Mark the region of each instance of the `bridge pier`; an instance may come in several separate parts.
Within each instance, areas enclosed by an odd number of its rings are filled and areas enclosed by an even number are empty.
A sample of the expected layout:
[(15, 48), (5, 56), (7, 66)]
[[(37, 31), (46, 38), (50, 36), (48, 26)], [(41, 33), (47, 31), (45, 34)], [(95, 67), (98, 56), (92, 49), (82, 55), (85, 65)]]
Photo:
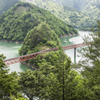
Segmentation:
[(74, 63), (76, 63), (76, 48), (74, 48)]

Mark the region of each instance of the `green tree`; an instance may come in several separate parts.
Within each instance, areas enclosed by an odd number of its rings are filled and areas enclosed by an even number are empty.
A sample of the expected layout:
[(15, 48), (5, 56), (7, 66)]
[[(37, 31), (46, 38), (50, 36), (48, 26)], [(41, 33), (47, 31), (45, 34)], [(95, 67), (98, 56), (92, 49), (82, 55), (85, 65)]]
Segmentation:
[[(39, 100), (43, 100), (47, 99), (52, 100), (82, 100), (82, 96), (84, 87), (83, 83), (83, 79), (82, 79), (80, 74), (79, 74), (75, 71), (71, 69), (71, 62), (70, 58), (67, 57), (63, 52), (59, 46), (60, 50), (59, 49), (55, 54), (57, 55), (53, 56), (54, 53), (51, 53), (47, 55), (51, 57), (52, 60), (51, 61), (47, 62), (49, 61), (48, 60), (46, 61), (47, 58), (40, 60), (42, 59), (38, 59), (39, 61), (35, 63), (39, 63), (39, 68), (37, 72), (37, 70), (33, 71), (28, 70), (25, 72), (21, 72), (20, 75), (19, 83), (21, 86), (21, 92), (25, 94), (31, 100), (33, 100), (34, 96), (40, 97), (39, 98)], [(54, 63), (52, 65), (52, 61), (53, 59), (54, 61)], [(54, 60), (56, 56), (57, 60)]]
[(83, 76), (83, 78), (86, 83), (84, 83), (85, 88), (86, 86), (85, 90), (86, 89), (85, 91), (87, 92), (87, 95), (85, 95), (85, 99), (86, 98), (89, 100), (99, 100), (100, 98), (100, 24), (99, 20), (97, 23), (98, 23), (97, 31), (94, 31), (92, 28), (93, 34), (90, 34), (92, 38), (91, 40), (89, 37), (85, 37), (84, 39), (84, 43), (85, 41), (87, 45), (88, 46), (83, 48), (79, 51), (82, 55), (83, 60), (80, 61), (78, 65), (79, 68), (80, 66), (83, 70), (81, 72)]
[(81, 75), (80, 75), (75, 71), (71, 71), (71, 60), (63, 53), (64, 52), (60, 50), (58, 60), (56, 61), (55, 62), (54, 66), (50, 66), (48, 62), (48, 64), (43, 64), (45, 65), (40, 66), (40, 71), (44, 74), (46, 75), (47, 79), (47, 86), (45, 87), (45, 91), (44, 98), (52, 100), (75, 100), (73, 99), (77, 100), (81, 100), (82, 98), (81, 93), (83, 93), (82, 89), (84, 88), (83, 83), (83, 79), (82, 81)]
[(43, 96), (44, 92), (45, 85), (46, 81), (45, 83), (45, 77), (40, 71), (34, 70), (36, 71), (26, 70), (26, 72), (21, 72), (20, 75), (19, 83), (21, 87), (22, 93), (23, 93), (30, 99), (28, 100), (33, 100), (33, 98), (37, 96), (38, 97), (41, 99), (42, 99), (44, 95)]
[(0, 55), (0, 99), (2, 99), (6, 100), (7, 99), (8, 100), (9, 99), (11, 94), (16, 94), (18, 87), (18, 83), (16, 79), (14, 78), (13, 74), (8, 74), (9, 68), (8, 70), (8, 66), (6, 66), (6, 64), (4, 62), (5, 56), (2, 55), (4, 54)]

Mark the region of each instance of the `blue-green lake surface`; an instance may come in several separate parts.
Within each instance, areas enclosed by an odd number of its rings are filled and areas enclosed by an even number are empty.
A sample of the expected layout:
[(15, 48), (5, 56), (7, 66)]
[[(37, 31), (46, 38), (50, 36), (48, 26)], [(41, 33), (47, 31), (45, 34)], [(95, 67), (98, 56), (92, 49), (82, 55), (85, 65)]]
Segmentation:
[[(18, 51), (21, 46), (21, 44), (10, 43), (6, 42), (0, 42), (0, 54), (4, 54), (5, 57), (6, 55), (6, 59), (17, 57), (19, 56)], [(79, 31), (79, 33), (78, 31), (79, 35), (74, 37), (68, 37), (60, 38), (61, 44), (63, 46), (75, 44), (78, 44), (83, 42), (82, 38), (83, 36), (87, 36), (90, 34), (87, 34), (91, 32), (89, 32)], [(24, 69), (31, 69), (29, 67), (20, 63), (15, 63), (17, 64), (13, 64), (9, 66), (10, 70), (9, 72), (14, 72), (12, 71), (21, 72), (26, 70)], [(73, 63), (74, 61), (74, 49), (69, 49), (71, 50), (65, 50), (64, 52), (69, 56), (70, 56), (71, 59)], [(81, 59), (77, 57), (76, 60), (77, 62)], [(79, 54), (77, 51), (77, 56)]]

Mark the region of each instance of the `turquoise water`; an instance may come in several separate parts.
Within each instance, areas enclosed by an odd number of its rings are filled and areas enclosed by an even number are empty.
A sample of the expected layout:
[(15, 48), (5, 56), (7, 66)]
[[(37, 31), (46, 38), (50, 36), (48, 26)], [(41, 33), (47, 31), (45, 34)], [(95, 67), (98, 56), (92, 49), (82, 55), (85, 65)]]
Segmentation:
[[(63, 46), (75, 44), (78, 44), (83, 43), (83, 38), (87, 36), (91, 37), (90, 36), (90, 35), (88, 34), (93, 32), (86, 31), (78, 31), (79, 36), (78, 34), (78, 36), (71, 37), (73, 36), (69, 37), (65, 37), (60, 39), (62, 47)], [(64, 51), (66, 55), (67, 54), (71, 59), (73, 63), (74, 61), (74, 49), (69, 49), (71, 50), (66, 50)], [(81, 55), (80, 56), (82, 55), (80, 54), (79, 54), (76, 50), (77, 57), (76, 58), (76, 62), (77, 62), (82, 58), (77, 56)], [(77, 50), (79, 49), (81, 48), (77, 48)]]
[[(8, 57), (6, 59), (17, 57), (19, 56), (18, 51), (18, 50), (21, 46), (21, 44), (10, 43), (4, 42), (0, 42), (0, 54), (4, 54), (4, 56)], [(85, 36), (89, 36), (88, 32), (89, 33), (90, 32), (79, 31), (79, 35), (74, 37), (65, 37), (60, 39), (61, 41), (61, 45), (63, 46), (75, 44), (82, 43), (83, 42), (82, 37)], [(10, 70), (10, 72), (14, 71), (19, 72), (25, 71), (25, 69), (31, 69), (29, 67), (20, 63), (15, 63), (17, 64), (13, 64), (9, 66)], [(67, 54), (71, 59), (73, 63), (74, 61), (74, 49), (69, 49), (71, 50), (66, 50), (64, 51), (66, 55)], [(77, 62), (81, 59), (77, 57), (76, 60)], [(77, 54), (78, 55), (79, 55), (78, 51)]]
[[(18, 51), (18, 50), (21, 46), (21, 44), (10, 43), (4, 42), (0, 42), (0, 54), (4, 54), (2, 55), (6, 56), (6, 59), (17, 57), (19, 56)], [(26, 70), (27, 69), (31, 69), (29, 67), (20, 63), (16, 63), (16, 64), (9, 65), (10, 71), (8, 72), (16, 71), (17, 72), (21, 72)]]

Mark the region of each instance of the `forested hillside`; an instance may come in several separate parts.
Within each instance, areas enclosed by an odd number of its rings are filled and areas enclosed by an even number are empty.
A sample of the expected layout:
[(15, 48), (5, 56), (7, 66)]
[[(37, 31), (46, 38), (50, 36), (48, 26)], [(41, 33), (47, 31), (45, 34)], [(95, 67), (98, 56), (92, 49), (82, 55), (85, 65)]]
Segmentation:
[(0, 15), (4, 13), (6, 12), (4, 11), (6, 11), (16, 4), (17, 2), (18, 4), (19, 0), (0, 0)]
[(47, 49), (52, 48), (53, 48), (58, 46), (60, 42), (58, 37), (55, 32), (51, 29), (50, 29), (49, 25), (44, 22), (41, 23), (36, 27), (28, 32), (27, 36), (25, 38), (22, 46), (20, 50), (19, 51), (20, 55), (30, 54), (31, 53), (46, 49), (49, 48)]
[[(100, 0), (91, 0), (88, 5), (87, 4), (83, 11), (83, 13), (84, 13), (89, 16), (94, 20), (95, 18), (96, 21), (100, 21)], [(97, 29), (97, 24), (94, 24), (93, 27), (96, 31)]]
[[(96, 24), (96, 20), (90, 17), (84, 13), (83, 13), (72, 7), (60, 5), (55, 3), (50, 0), (20, 0), (22, 1), (32, 3), (41, 8), (45, 9), (49, 11), (57, 17), (64, 21), (66, 23), (71, 25), (76, 28), (88, 28), (92, 26), (94, 24)], [(70, 2), (69, 0), (68, 2)]]
[[(41, 8), (48, 10), (57, 17), (65, 22), (70, 25), (71, 25), (76, 28), (84, 29), (88, 30), (90, 28), (94, 27), (94, 24), (96, 24), (97, 20), (100, 20), (99, 15), (100, 15), (99, 12), (100, 14), (99, 7), (100, 1), (98, 0), (84, 0), (86, 1), (82, 0), (19, 0), (19, 1), (17, 0), (13, 0), (13, 2), (10, 0), (9, 2), (5, 0), (1, 0), (0, 3), (1, 4), (0, 9), (1, 14), (3, 13), (15, 4), (20, 1), (21, 1), (32, 3)], [(72, 8), (73, 7), (75, 8)]]
[(55, 3), (61, 4), (67, 6), (71, 6), (81, 11), (82, 11), (89, 2), (93, 0), (48, 0), (50, 1), (57, 2)]
[[(100, 22), (98, 22), (98, 31), (94, 31), (91, 35), (94, 37), (92, 38), (94, 42), (93, 41), (92, 43), (90, 38), (86, 37), (84, 39), (87, 45), (87, 48), (86, 46), (82, 48), (79, 50), (82, 55), (82, 59), (77, 63), (76, 64), (72, 64), (70, 59), (63, 51), (60, 46), (57, 51), (47, 52), (44, 53), (39, 56), (39, 54), (34, 61), (30, 61), (34, 67), (34, 64), (37, 69), (33, 71), (31, 70), (26, 70), (26, 72), (22, 72), (17, 74), (16, 72), (12, 72), (10, 75), (8, 71), (8, 66), (6, 66), (4, 62), (5, 58), (3, 55), (0, 55), (0, 92), (0, 99), (3, 100), (9, 100), (10, 97), (10, 100), (32, 100), (36, 99), (33, 97), (38, 97), (38, 99), (43, 100), (100, 100), (100, 54), (99, 56), (100, 50)], [(29, 49), (33, 47), (29, 47), (27, 46), (32, 46), (31, 43), (35, 43), (35, 37), (34, 39), (35, 34), (41, 33), (40, 31), (43, 30), (42, 36), (44, 32), (48, 33), (51, 36), (50, 33), (54, 34), (46, 24), (42, 22), (40, 25), (28, 33), (23, 45), (26, 46), (25, 49)], [(43, 39), (41, 35), (41, 38), (36, 41), (37, 46), (38, 45), (37, 41), (39, 44), (43, 45), (39, 40)], [(58, 39), (54, 37), (54, 39), (51, 37), (50, 40), (56, 40)], [(44, 37), (48, 39), (49, 39), (48, 35)], [(80, 73), (76, 72), (76, 70), (79, 71), (80, 69)], [(45, 42), (41, 41), (46, 45)], [(26, 40), (28, 39), (29, 41)]]
[[(45, 23), (43, 22), (41, 23), (36, 27), (32, 30), (28, 32), (28, 33), (19, 51), (20, 56), (21, 55), (24, 55), (36, 52), (47, 49), (58, 47), (60, 43), (60, 41), (58, 37), (55, 33), (55, 32), (50, 29), (50, 27)], [(48, 65), (52, 66), (51, 65), (53, 66), (55, 61), (51, 60), (54, 58), (58, 56), (58, 52), (55, 52), (54, 54), (53, 50), (49, 55), (49, 53), (45, 53), (38, 56), (35, 56), (37, 57), (28, 61), (25, 62), (32, 64), (30, 65), (36, 67), (34, 68), (39, 68), (39, 67), (42, 63), (43, 65), (49, 62), (50, 64)], [(57, 60), (56, 58), (55, 60)]]
[(93, 18), (93, 19), (100, 20), (99, 18), (100, 14), (100, 0), (48, 0), (51, 1), (56, 2), (56, 3), (64, 5), (73, 7), (80, 11), (81, 11), (86, 14)]
[(85, 7), (86, 8), (82, 11), (91, 17), (97, 20), (100, 20), (100, 0), (93, 0)]
[(52, 14), (50, 12), (37, 7), (32, 4), (24, 3), (20, 3), (18, 4), (17, 4), (6, 12), (6, 13), (1, 16), (0, 17), (0, 39), (16, 41), (23, 41), (28, 31), (29, 31), (38, 25), (39, 23), (44, 22), (50, 26), (50, 30), (51, 28), (59, 37), (62, 36), (72, 34), (77, 34), (77, 31), (71, 26), (64, 23), (64, 22), (57, 18)]

